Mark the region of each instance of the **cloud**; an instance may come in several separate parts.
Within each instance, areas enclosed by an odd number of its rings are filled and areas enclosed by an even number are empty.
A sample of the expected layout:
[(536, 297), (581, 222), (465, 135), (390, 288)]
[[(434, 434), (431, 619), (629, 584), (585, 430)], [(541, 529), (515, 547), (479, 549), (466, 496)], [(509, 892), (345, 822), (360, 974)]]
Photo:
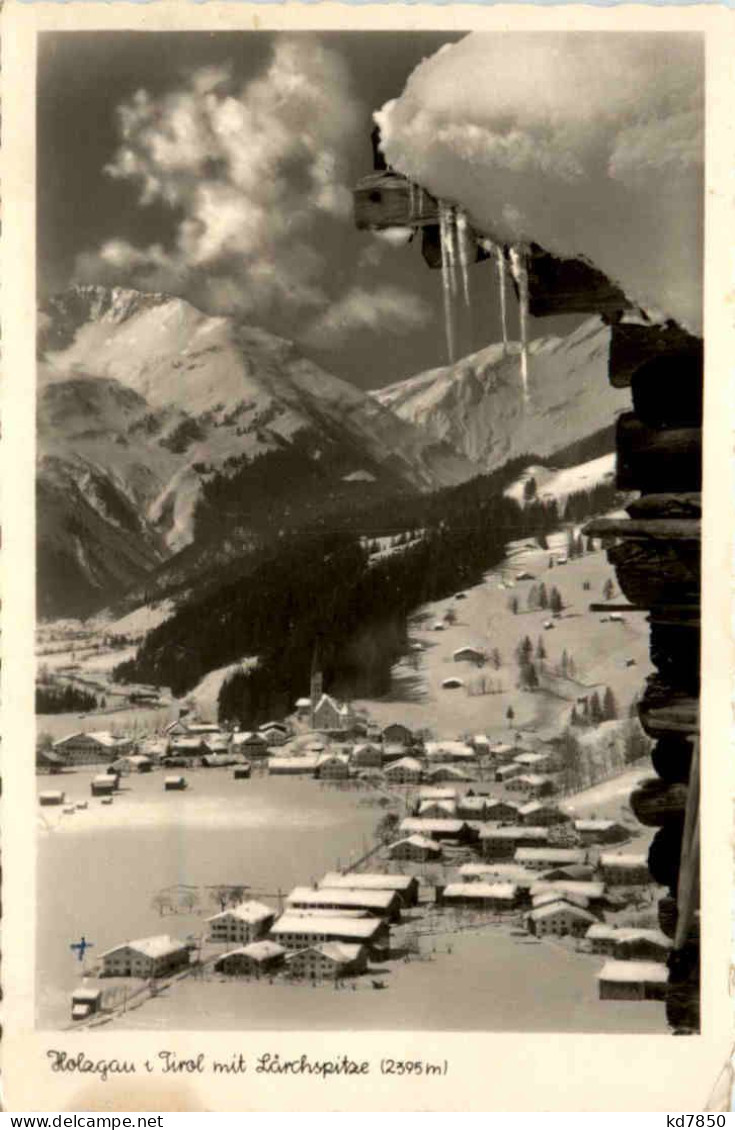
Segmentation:
[(387, 160), (440, 197), (461, 204), (477, 224), (504, 241), (534, 240), (559, 255), (586, 255), (641, 304), (658, 308), (698, 331), (702, 320), (704, 69), (701, 36), (601, 33), (476, 33), (424, 60), (410, 76), (403, 93), (377, 113)]
[(341, 344), (355, 331), (382, 331), (398, 334), (407, 333), (420, 328), (430, 320), (432, 313), (431, 308), (419, 297), (398, 287), (386, 285), (371, 290), (356, 286), (328, 308), (310, 327), (306, 340), (313, 346), (324, 348)]
[[(177, 217), (173, 246), (155, 244), (141, 248), (118, 238), (78, 257), (75, 272), (79, 281), (129, 285), (183, 295), (208, 311), (285, 322), (290, 331), (308, 335), (312, 322), (326, 338), (337, 339), (348, 324), (375, 325), (382, 312), (384, 327), (402, 327), (417, 317), (416, 302), (403, 317), (391, 308), (391, 292), (379, 291), (372, 297), (360, 289), (331, 307), (336, 287), (349, 285), (343, 273), (359, 275), (372, 265), (358, 258), (354, 264), (341, 261), (345, 229), (352, 230), (352, 199), (348, 184), (347, 154), (361, 135), (363, 120), (342, 57), (311, 37), (278, 38), (263, 73), (239, 88), (229, 67), (200, 68), (179, 88), (155, 97), (141, 89), (118, 110), (120, 145), (106, 169), (108, 176), (135, 185), (141, 206), (164, 204)], [(342, 308), (344, 321), (334, 313)]]

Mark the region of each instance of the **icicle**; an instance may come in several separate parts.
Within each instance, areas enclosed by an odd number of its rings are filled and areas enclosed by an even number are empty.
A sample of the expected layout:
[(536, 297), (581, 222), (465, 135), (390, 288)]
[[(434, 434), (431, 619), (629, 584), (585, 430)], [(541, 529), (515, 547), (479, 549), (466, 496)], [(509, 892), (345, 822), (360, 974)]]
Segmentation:
[(461, 269), (464, 301), (468, 308), (470, 304), (469, 277), (469, 232), (466, 214), (459, 208), (456, 213), (456, 231), (459, 253), (459, 258)]
[(455, 344), (454, 340), (452, 275), (453, 269), (453, 260), (449, 222), (450, 213), (448, 206), (440, 201), (439, 208), (441, 259), (442, 280), (444, 304), (445, 330), (449, 362), (453, 363), (455, 359)]
[(506, 262), (503, 248), (499, 245), (492, 245), (496, 263), (500, 301), (500, 311), (504, 353), (507, 353), (508, 345), (507, 308), (506, 281)]
[(521, 374), (524, 404), (529, 402), (528, 385), (528, 318), (529, 306), (528, 275), (525, 259), (518, 247), (510, 247), (510, 263), (513, 277), (518, 287), (521, 348)]

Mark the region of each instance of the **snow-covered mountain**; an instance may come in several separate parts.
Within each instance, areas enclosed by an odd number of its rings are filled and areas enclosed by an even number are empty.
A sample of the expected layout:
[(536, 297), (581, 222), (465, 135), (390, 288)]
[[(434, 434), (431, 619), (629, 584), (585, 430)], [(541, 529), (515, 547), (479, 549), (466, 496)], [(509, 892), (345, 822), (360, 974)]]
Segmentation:
[[(38, 456), (39, 610), (44, 616), (80, 612), (107, 601), (197, 539), (203, 497), (215, 481), (263, 464), (257, 458), (291, 451), (288, 473), (327, 499), (348, 491), (358, 502), (360, 493), (431, 489), (463, 481), (478, 472), (473, 462), (361, 391), (308, 361), (290, 342), (253, 326), (204, 314), (182, 299), (121, 289), (76, 287), (50, 300), (39, 316)], [(267, 496), (268, 485), (255, 475), (245, 489)], [(321, 498), (300, 501), (318, 509)], [(239, 528), (240, 544), (248, 531)]]
[(515, 456), (530, 454), (549, 457), (610, 425), (617, 413), (629, 407), (629, 393), (610, 386), (607, 376), (610, 331), (597, 317), (586, 321), (568, 337), (547, 336), (536, 339), (529, 344), (529, 401), (524, 404), (520, 370), (519, 346), (512, 342), (506, 352), (501, 344), (492, 345), (449, 366), (437, 368), (373, 392), (380, 404), (394, 411), (404, 421), (422, 429), (432, 439), (444, 442), (486, 470), (493, 470)]

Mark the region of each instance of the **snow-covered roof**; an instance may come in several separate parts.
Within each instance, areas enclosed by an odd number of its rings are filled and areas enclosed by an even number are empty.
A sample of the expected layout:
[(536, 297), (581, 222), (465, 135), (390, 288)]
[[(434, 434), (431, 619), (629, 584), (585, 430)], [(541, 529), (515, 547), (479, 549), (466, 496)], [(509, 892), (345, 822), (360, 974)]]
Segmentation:
[(307, 697), (302, 697), (296, 700), (296, 704), (297, 708), (303, 708), (311, 706), (311, 699)]
[(647, 982), (662, 983), (666, 982), (668, 978), (668, 971), (665, 963), (655, 962), (621, 961), (610, 960), (605, 963), (597, 976), (600, 981), (623, 983)]
[(411, 817), (407, 817), (400, 823), (400, 829), (409, 833), (416, 832), (420, 833), (433, 831), (450, 833), (454, 832), (458, 832), (463, 828), (467, 826), (465, 821), (456, 819), (448, 819), (438, 818), (426, 819)]
[(416, 772), (421, 772), (422, 768), (421, 762), (414, 758), (408, 757), (404, 757), (392, 763), (385, 768), (385, 774), (388, 775), (398, 769), (408, 770)]
[(419, 834), (414, 834), (397, 841), (390, 845), (391, 850), (402, 844), (409, 844), (414, 847), (439, 853), (441, 849), (437, 843), (430, 839)]
[(166, 956), (170, 954), (177, 953), (187, 948), (185, 942), (173, 938), (169, 935), (157, 935), (122, 943), (104, 952), (100, 956), (105, 957), (126, 949), (131, 949), (148, 957), (154, 958)]
[(520, 862), (524, 861), (533, 862), (541, 862), (546, 861), (558, 863), (584, 863), (585, 853), (582, 849), (547, 847), (527, 847), (516, 849), (516, 859)]
[(578, 819), (574, 821), (574, 828), (579, 832), (588, 831), (606, 831), (611, 829), (616, 826), (616, 822), (608, 819)]
[(420, 789), (419, 794), (419, 800), (455, 800), (457, 796), (456, 790), (452, 788), (429, 787)]
[(459, 897), (483, 899), (487, 898), (502, 899), (512, 901), (516, 898), (518, 889), (515, 884), (506, 882), (490, 883), (480, 881), (478, 882), (456, 882), (448, 884), (445, 888), (443, 894), (445, 898)]
[(415, 881), (413, 876), (394, 874), (372, 873), (363, 873), (351, 872), (344, 874), (337, 872), (328, 872), (320, 882), (320, 887), (334, 888), (350, 888), (358, 890), (365, 890), (374, 889), (403, 892), (409, 890)]
[(276, 937), (286, 934), (296, 934), (321, 936), (326, 933), (331, 933), (355, 938), (370, 939), (384, 928), (384, 924), (379, 917), (348, 917), (340, 915), (326, 916), (299, 915), (289, 912), (281, 916), (271, 929), (271, 934)]
[(244, 955), (256, 961), (260, 961), (279, 956), (286, 953), (285, 948), (278, 943), (267, 939), (263, 939), (232, 950), (222, 955), (222, 959), (236, 955)]
[(396, 891), (388, 889), (358, 889), (337, 887), (337, 888), (322, 887), (315, 889), (308, 887), (296, 887), (288, 895), (286, 901), (290, 906), (296, 904), (308, 906), (318, 906), (331, 903), (337, 906), (354, 907), (365, 907), (377, 910), (388, 910), (395, 903)]
[(614, 866), (633, 869), (640, 868), (648, 869), (647, 857), (643, 854), (621, 853), (623, 854), (605, 853), (601, 853), (599, 862), (602, 867), (610, 866)]
[(561, 893), (570, 893), (582, 896), (589, 899), (599, 899), (604, 896), (605, 884), (601, 882), (593, 881), (561, 880), (557, 881), (539, 880), (530, 891), (532, 896), (550, 891)]
[[(480, 834), (481, 839), (490, 840), (494, 839), (503, 840), (507, 839), (514, 840), (533, 839), (549, 840), (549, 828), (521, 825), (509, 825), (502, 827), (486, 827), (481, 829)], [(538, 849), (546, 852), (548, 849)]]
[(338, 964), (348, 964), (358, 959), (363, 950), (363, 946), (359, 944), (339, 942), (320, 943), (295, 951), (288, 956), (287, 961), (291, 961), (306, 952), (315, 952), (326, 957)]
[(589, 911), (561, 899), (542, 906), (538, 907), (530, 912), (530, 916), (533, 920), (537, 920), (549, 917), (563, 910), (578, 919), (593, 922), (595, 918)]
[(228, 918), (235, 918), (241, 921), (251, 924), (257, 923), (274, 914), (273, 910), (264, 904), (254, 900), (250, 900), (228, 908), (223, 911), (206, 919), (209, 922), (217, 921)]

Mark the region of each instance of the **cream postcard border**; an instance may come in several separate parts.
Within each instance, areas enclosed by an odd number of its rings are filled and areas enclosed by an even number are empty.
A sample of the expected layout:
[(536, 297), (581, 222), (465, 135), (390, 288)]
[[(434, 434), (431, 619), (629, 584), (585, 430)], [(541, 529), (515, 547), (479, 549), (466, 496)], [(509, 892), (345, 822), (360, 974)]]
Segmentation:
[[(2, 15), (2, 163), (3, 205), (1, 313), (3, 344), (1, 485), (3, 638), (2, 689), (3, 798), (2, 1057), (4, 1104), (8, 1111), (206, 1111), (702, 1111), (733, 1044), (733, 1009), (728, 993), (731, 941), (733, 752), (731, 748), (733, 648), (731, 637), (733, 493), (731, 428), (735, 332), (733, 325), (735, 158), (735, 13), (709, 6), (681, 8), (627, 6), (609, 10), (589, 7), (368, 6), (213, 3), (22, 3), (10, 0)], [(575, 1034), (383, 1032), (137, 1032), (53, 1033), (34, 1030), (35, 886), (36, 821), (33, 695), (34, 658), (35, 106), (36, 35), (39, 30), (114, 30), (468, 29), (704, 30), (707, 36), (706, 339), (703, 578), (702, 795), (703, 907), (702, 1034), (695, 1037)], [(139, 1075), (100, 1082), (84, 1076), (51, 1074), (45, 1051), (58, 1046), (96, 1058), (144, 1058), (165, 1047), (184, 1057), (203, 1051), (224, 1060), (240, 1050), (250, 1062), (264, 1051), (323, 1058), (344, 1055), (372, 1061), (368, 1079), (261, 1076), (175, 1078)], [(447, 1076), (412, 1082), (378, 1074), (382, 1056), (449, 1060)]]

